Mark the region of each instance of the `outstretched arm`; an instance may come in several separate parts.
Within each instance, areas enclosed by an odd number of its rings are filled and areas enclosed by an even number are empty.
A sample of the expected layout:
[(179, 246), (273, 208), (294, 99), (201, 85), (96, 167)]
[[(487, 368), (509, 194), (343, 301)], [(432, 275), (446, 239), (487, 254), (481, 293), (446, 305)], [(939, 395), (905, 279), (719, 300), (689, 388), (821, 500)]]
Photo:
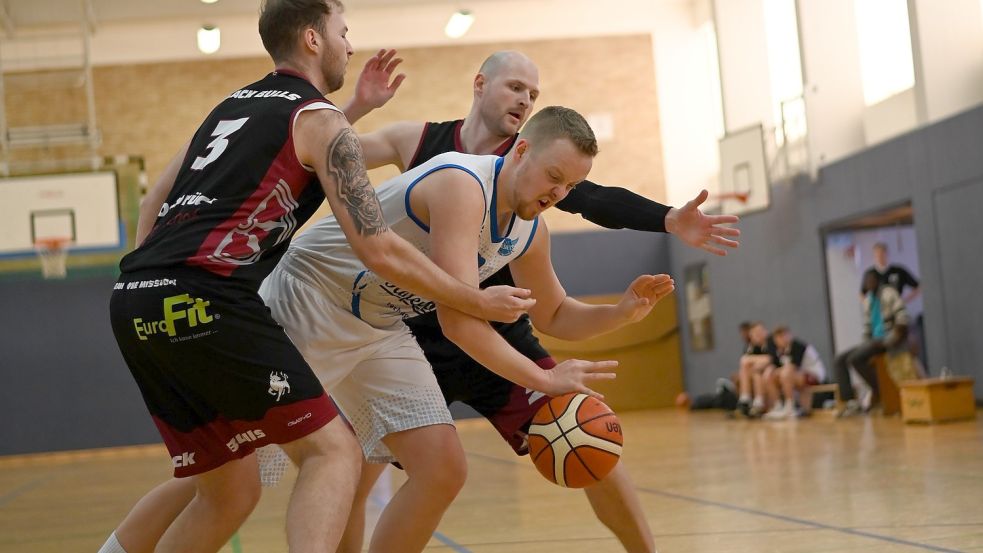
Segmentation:
[(387, 165), (394, 165), (404, 172), (410, 164), (420, 142), (425, 126), (422, 122), (398, 122), (386, 126), (376, 131), (359, 135), (358, 137), (363, 151), (366, 168), (371, 169)]
[(658, 203), (623, 188), (603, 186), (586, 180), (577, 185), (556, 207), (565, 211), (579, 214), (589, 221), (605, 228), (672, 233), (692, 247), (704, 249), (717, 255), (726, 255), (727, 251), (719, 246), (735, 248), (740, 244), (732, 239), (739, 236), (740, 230), (725, 226), (739, 221), (738, 217), (731, 215), (706, 215), (698, 207), (707, 200), (708, 194), (705, 190), (681, 208), (675, 208)]
[(383, 218), (381, 206), (367, 176), (357, 137), (344, 117), (333, 110), (322, 109), (300, 113), (297, 119), (293, 136), (299, 161), (315, 168), (332, 210), (356, 255), (371, 270), (393, 283), (466, 312), (496, 320), (514, 320), (528, 307), (529, 301), (518, 296), (527, 295), (527, 291), (518, 291), (502, 300), (501, 290), (485, 293), (454, 278), (438, 268), (424, 255), (390, 230)]
[(568, 340), (584, 339), (614, 330), (626, 324), (640, 320), (650, 312), (655, 303), (674, 290), (674, 281), (667, 275), (643, 275), (635, 279), (617, 304), (594, 305), (581, 302), (567, 296), (556, 276), (550, 260), (549, 233), (541, 219), (539, 228), (531, 246), (522, 256), (509, 264), (515, 281), (531, 289), (538, 302), (528, 311), (535, 327), (549, 335)]
[(394, 58), (397, 50), (391, 49), (387, 50), (381, 49), (367, 61), (356, 83), (354, 95), (343, 109), (349, 123), (353, 124), (362, 117), (372, 111), (386, 104), (393, 96), (405, 78), (406, 74), (399, 74), (392, 80), (392, 75), (396, 67), (402, 62), (402, 58)]

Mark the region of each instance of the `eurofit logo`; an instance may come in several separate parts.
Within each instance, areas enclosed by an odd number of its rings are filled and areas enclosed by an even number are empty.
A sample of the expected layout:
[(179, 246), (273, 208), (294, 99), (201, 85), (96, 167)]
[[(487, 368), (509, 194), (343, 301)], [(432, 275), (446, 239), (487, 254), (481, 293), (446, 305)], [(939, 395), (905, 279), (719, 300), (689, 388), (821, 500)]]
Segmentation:
[(200, 298), (192, 298), (188, 293), (164, 298), (163, 303), (163, 320), (145, 322), (141, 317), (133, 320), (136, 333), (140, 340), (148, 340), (148, 336), (164, 333), (171, 337), (177, 336), (176, 321), (185, 320), (188, 328), (194, 328), (201, 324), (207, 324), (212, 322), (214, 317), (205, 310), (211, 303)]

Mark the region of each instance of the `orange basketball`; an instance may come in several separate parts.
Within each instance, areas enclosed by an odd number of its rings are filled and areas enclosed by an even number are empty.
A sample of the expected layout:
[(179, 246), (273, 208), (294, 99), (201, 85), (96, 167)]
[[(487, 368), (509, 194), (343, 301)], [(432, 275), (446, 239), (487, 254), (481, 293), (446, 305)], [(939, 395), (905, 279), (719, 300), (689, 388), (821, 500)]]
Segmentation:
[(675, 402), (676, 406), (682, 408), (689, 408), (691, 401), (689, 395), (685, 392), (680, 392), (677, 396)]
[(588, 395), (571, 393), (555, 398), (540, 408), (530, 425), (528, 439), (530, 456), (540, 473), (552, 482), (565, 487), (580, 488), (590, 485), (605, 477), (616, 465), (622, 453), (623, 436), (619, 420), (612, 410), (602, 402)]

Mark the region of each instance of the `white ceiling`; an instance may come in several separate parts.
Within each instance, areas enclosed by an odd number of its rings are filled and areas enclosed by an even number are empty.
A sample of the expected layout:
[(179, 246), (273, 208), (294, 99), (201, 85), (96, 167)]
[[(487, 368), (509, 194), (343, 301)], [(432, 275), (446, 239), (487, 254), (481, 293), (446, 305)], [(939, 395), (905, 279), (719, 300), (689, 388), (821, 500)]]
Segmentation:
[[(213, 4), (205, 4), (198, 0), (88, 0), (95, 23), (131, 20), (153, 20), (188, 17), (203, 18), (236, 15), (258, 14), (260, 0), (220, 0)], [(81, 20), (86, 0), (0, 0), (0, 16), (15, 29), (29, 27), (73, 23)], [(366, 8), (415, 4), (453, 4), (453, 0), (344, 0), (347, 10), (351, 12)]]

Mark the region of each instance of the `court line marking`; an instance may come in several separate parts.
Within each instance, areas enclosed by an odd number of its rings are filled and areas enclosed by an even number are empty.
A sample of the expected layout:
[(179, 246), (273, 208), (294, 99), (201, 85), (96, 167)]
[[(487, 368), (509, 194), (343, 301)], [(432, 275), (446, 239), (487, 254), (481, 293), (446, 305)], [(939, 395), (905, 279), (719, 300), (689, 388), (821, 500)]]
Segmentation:
[[(807, 526), (818, 529), (835, 531), (850, 535), (868, 538), (943, 553), (965, 553), (960, 550), (941, 547), (902, 539), (847, 527), (841, 527), (773, 513), (761, 510), (669, 492), (649, 488), (635, 487), (638, 491), (685, 501), (766, 517), (786, 522)], [(507, 460), (478, 453), (467, 452), (467, 455), (493, 462), (515, 465), (521, 464), (514, 460)]]
[(696, 503), (765, 517), (824, 530), (830, 530), (856, 536), (869, 538), (896, 544), (905, 545), (931, 551), (946, 553), (964, 553), (960, 550), (946, 548), (923, 543), (906, 540), (853, 528), (830, 525), (798, 518), (745, 507), (668, 492), (646, 488), (636, 487), (638, 491)]
[(10, 501), (27, 492), (32, 490), (44, 482), (48, 478), (40, 478), (22, 485), (0, 496), (0, 507), (4, 506)]

